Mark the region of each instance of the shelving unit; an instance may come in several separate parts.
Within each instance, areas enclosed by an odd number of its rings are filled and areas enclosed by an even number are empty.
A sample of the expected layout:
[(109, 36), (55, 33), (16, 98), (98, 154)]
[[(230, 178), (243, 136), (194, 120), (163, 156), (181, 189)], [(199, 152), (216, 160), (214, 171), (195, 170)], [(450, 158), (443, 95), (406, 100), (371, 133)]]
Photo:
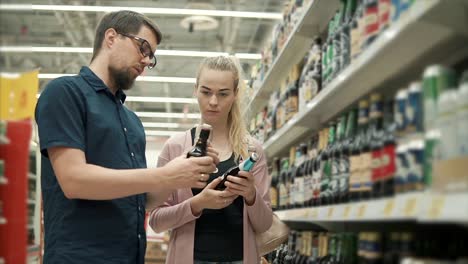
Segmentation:
[(252, 95), (252, 101), (248, 104), (247, 109), (253, 113), (257, 113), (267, 102), (272, 91), (276, 89), (280, 81), (284, 78), (283, 71), (300, 60), (304, 56), (305, 52), (309, 49), (312, 42), (312, 37), (323, 32), (327, 25), (327, 23), (339, 6), (339, 0), (312, 0), (305, 9), (299, 21), (295, 26), (287, 40), (283, 48), (273, 62), (262, 83), (260, 88)]
[[(281, 126), (263, 142), (263, 146), (271, 165), (273, 158), (279, 158), (280, 165), (275, 165), (275, 175), (281, 175), (274, 179), (281, 182), (274, 187), (281, 197), (281, 207), (302, 204), (302, 198), (311, 201), (310, 192), (314, 191), (314, 203), (349, 198), (334, 196), (342, 193), (341, 189), (337, 190), (330, 186), (350, 175), (354, 177), (379, 177), (379, 166), (372, 162), (380, 162), (380, 156), (369, 157), (364, 155), (396, 155), (396, 151), (391, 154), (381, 154), (379, 146), (363, 155), (359, 152), (353, 156), (353, 169), (339, 167), (344, 163), (327, 163), (346, 158), (349, 163), (348, 154), (339, 153), (342, 146), (336, 144), (338, 123), (349, 110), (354, 109), (360, 99), (368, 98), (371, 92), (377, 92), (386, 104), (399, 89), (408, 87), (410, 82), (422, 79), (423, 72), (429, 65), (462, 66), (466, 69), (468, 54), (467, 1), (418, 0), (397, 20), (392, 22), (388, 28), (380, 32), (377, 38), (331, 80), (297, 113), (283, 125), (283, 121), (295, 108), (296, 91), (306, 86), (312, 66), (301, 73), (301, 84), (295, 85), (291, 79), (290, 99), (282, 100), (276, 105), (269, 105), (267, 111), (277, 108), (282, 116), (263, 126), (258, 126), (256, 132), (263, 130), (270, 133), (270, 124), (279, 122)], [(407, 232), (420, 235), (425, 231), (440, 230), (422, 237), (427, 238), (442, 230), (456, 233), (459, 227), (465, 232), (468, 225), (468, 192), (438, 192), (436, 185), (424, 182), (424, 190), (401, 193), (385, 198), (375, 198), (353, 202), (280, 210), (274, 212), (294, 230), (289, 239), (289, 246), (281, 248), (278, 252), (290, 252), (304, 250), (293, 241), (300, 241), (300, 234), (312, 230), (316, 236), (327, 236), (335, 238), (352, 232), (357, 241), (363, 240), (357, 236), (369, 232), (388, 242), (390, 234)], [(300, 22), (296, 25), (283, 48), (270, 66), (261, 83), (254, 92), (245, 115), (257, 118), (250, 124), (260, 124), (260, 113), (269, 102), (270, 95), (279, 90), (279, 86), (294, 66), (298, 64), (310, 48), (313, 38), (325, 36), (325, 27), (340, 5), (339, 1), (314, 0), (306, 7)], [(305, 174), (303, 168), (310, 168), (311, 163), (296, 162), (296, 168), (290, 165), (291, 159), (304, 156), (308, 160), (320, 160), (320, 165), (315, 164), (313, 176), (310, 169)], [(396, 145), (424, 139), (424, 132), (396, 139)], [(311, 145), (315, 150), (321, 149), (326, 161), (316, 158), (310, 150)], [(289, 198), (289, 192), (299, 192), (299, 198)], [(341, 41), (340, 37), (332, 36), (333, 45)], [(297, 190), (297, 184), (302, 184), (310, 188)], [(322, 48), (327, 51), (331, 44), (329, 40)], [(333, 143), (323, 143), (325, 136)], [(301, 192), (307, 192), (307, 198), (301, 197)], [(304, 178), (296, 181), (294, 174)], [(382, 248), (376, 249), (372, 252), (383, 252)], [(384, 194), (379, 189), (377, 196)], [(268, 136), (260, 132), (259, 137)], [(343, 131), (339, 139), (343, 140)], [(320, 180), (326, 180), (322, 186)]]
[[(264, 143), (265, 150), (269, 157), (275, 156), (302, 138), (308, 132), (316, 130), (324, 123), (340, 112), (345, 110), (349, 105), (376, 88), (382, 86), (392, 91), (406, 84), (416, 76), (420, 76), (424, 67), (433, 62), (442, 62), (449, 65), (455, 63), (459, 57), (468, 54), (468, 31), (456, 22), (466, 20), (467, 16), (464, 12), (467, 3), (460, 0), (449, 1), (437, 0), (426, 1), (416, 1), (414, 7), (410, 9), (407, 15), (399, 20), (376, 39), (357, 59), (345, 69), (314, 98), (307, 105), (307, 110), (298, 113)], [(269, 95), (275, 88), (273, 84), (278, 82), (282, 76), (279, 72), (286, 72), (287, 65), (291, 66), (297, 59), (282, 57), (288, 54), (304, 54), (300, 48), (289, 51), (288, 44), (270, 68), (271, 74), (267, 74), (261, 87), (256, 91), (250, 106), (252, 113), (258, 112), (266, 103)], [(441, 49), (450, 50), (449, 56), (441, 57), (441, 52), (433, 52)], [(309, 8), (315, 9), (313, 3), (317, 2), (316, 7), (323, 7), (320, 3), (329, 1), (314, 1)], [(311, 44), (301, 42), (305, 51)], [(310, 10), (305, 14), (315, 14), (314, 10)], [(313, 37), (314, 33), (308, 36)]]
[(275, 211), (281, 220), (290, 221), (336, 222), (371, 221), (414, 221), (427, 223), (430, 222), (438, 222), (468, 224), (468, 193), (441, 194), (429, 192), (417, 192), (398, 195), (394, 197), (372, 200), (360, 202), (308, 208)]

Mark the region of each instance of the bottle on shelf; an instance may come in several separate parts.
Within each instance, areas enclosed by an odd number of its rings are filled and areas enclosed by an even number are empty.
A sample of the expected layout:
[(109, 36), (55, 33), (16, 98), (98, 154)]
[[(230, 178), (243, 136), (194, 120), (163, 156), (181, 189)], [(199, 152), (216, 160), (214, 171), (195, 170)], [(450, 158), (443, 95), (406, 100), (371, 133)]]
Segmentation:
[(353, 145), (353, 141), (355, 138), (355, 132), (357, 124), (357, 109), (353, 109), (348, 112), (346, 123), (345, 139), (342, 145), (341, 153), (340, 166), (340, 193), (340, 202), (348, 202), (350, 193), (349, 191), (351, 170), (350, 158), (352, 155)]
[(278, 210), (279, 208), (279, 191), (278, 189), (279, 185), (280, 175), (279, 177), (281, 166), (280, 159), (276, 156), (273, 160), (273, 166), (271, 176), (272, 180), (271, 181), (270, 193), (271, 203), (272, 210)]
[(360, 100), (358, 107), (358, 127), (356, 137), (353, 144), (352, 149), (352, 155), (350, 159), (350, 200), (355, 201), (361, 199), (361, 193), (364, 188), (363, 183), (368, 176), (363, 174), (368, 172), (365, 164), (369, 161), (370, 151), (367, 138), (368, 114), (368, 109), (369, 105), (367, 100)]
[(380, 196), (385, 197), (393, 196), (395, 187), (394, 184), (394, 179), (396, 171), (396, 140), (395, 135), (396, 125), (394, 121), (393, 114), (393, 101), (387, 101), (384, 106), (384, 126), (383, 145), (384, 143), (383, 151), (381, 159), (381, 188), (379, 188), (380, 185), (378, 181), (376, 188), (374, 189), (375, 193), (380, 193)]
[(369, 116), (369, 136), (370, 142), (371, 160), (369, 168), (371, 177), (366, 183), (365, 181), (366, 191), (372, 193), (367, 197), (380, 197), (380, 193), (376, 191), (381, 189), (382, 160), (383, 150), (383, 104), (382, 97), (379, 93), (375, 93), (371, 95), (371, 102)]
[(279, 183), (279, 209), (282, 210), (287, 209), (289, 201), (288, 191), (289, 187), (288, 178), (289, 158), (282, 158), (281, 163), (281, 167)]

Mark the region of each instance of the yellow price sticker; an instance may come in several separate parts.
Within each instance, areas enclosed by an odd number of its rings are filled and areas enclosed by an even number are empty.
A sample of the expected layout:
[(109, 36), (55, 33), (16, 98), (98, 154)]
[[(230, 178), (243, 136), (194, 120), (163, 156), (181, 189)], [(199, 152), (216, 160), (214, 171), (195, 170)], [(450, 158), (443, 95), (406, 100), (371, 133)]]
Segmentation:
[(442, 209), (444, 208), (445, 201), (445, 197), (443, 196), (437, 196), (433, 198), (431, 204), (429, 208), (428, 215), (431, 218), (438, 218), (440, 217), (442, 213)]
[(417, 200), (415, 197), (410, 197), (406, 202), (404, 210), (404, 216), (411, 216), (415, 215), (416, 212)]
[(385, 203), (384, 210), (384, 216), (387, 217), (391, 216), (394, 209), (395, 203), (393, 199), (390, 200)]
[(343, 216), (343, 218), (348, 218), (350, 214), (351, 208), (351, 206), (347, 205), (346, 207), (345, 205)]
[(328, 219), (331, 219), (333, 217), (334, 207), (330, 207), (328, 211)]
[(308, 217), (311, 218), (317, 218), (318, 214), (317, 210), (315, 209), (311, 209), (313, 210), (309, 210)]
[(361, 204), (360, 206), (359, 204), (357, 215), (358, 218), (363, 218), (365, 214), (366, 210), (366, 206), (367, 208), (366, 204)]

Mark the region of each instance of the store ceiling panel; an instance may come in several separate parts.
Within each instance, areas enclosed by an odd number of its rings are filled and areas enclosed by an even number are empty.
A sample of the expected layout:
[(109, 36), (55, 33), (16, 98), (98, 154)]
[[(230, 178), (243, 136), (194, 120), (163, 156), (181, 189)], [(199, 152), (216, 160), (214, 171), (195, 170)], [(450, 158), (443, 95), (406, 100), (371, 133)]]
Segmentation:
[[(0, 24), (1, 46), (64, 47), (92, 47), (95, 28), (104, 12), (36, 10), (0, 10)], [(163, 32), (163, 41), (157, 49), (239, 53), (260, 53), (278, 20), (270, 19), (226, 17), (210, 17), (218, 22), (218, 27), (212, 30), (191, 32), (181, 26), (181, 21), (188, 15), (172, 14), (174, 15), (146, 14), (158, 24)], [(80, 1), (56, 0), (28, 1), (9, 0), (0, 2), (4, 5), (62, 5), (159, 8), (189, 8), (272, 13), (281, 14), (285, 1), (281, 0), (215, 0), (196, 1), (180, 0), (117, 1)], [(42, 73), (77, 73), (82, 65), (87, 65), (91, 57), (90, 53), (14, 52), (1, 52), (0, 57), (1, 72), (24, 71), (40, 67)], [(145, 76), (186, 77), (194, 78), (201, 57), (173, 56), (159, 55), (156, 69), (146, 71)], [(174, 97), (191, 98), (193, 93), (193, 84), (181, 83), (136, 82), (134, 88), (127, 93), (133, 96)], [(199, 112), (196, 105), (176, 103), (158, 103), (128, 102), (129, 107), (138, 112)], [(144, 118), (154, 122), (187, 122), (171, 118)], [(257, 60), (241, 59), (241, 63), (246, 73)], [(49, 80), (40, 80), (42, 89)]]

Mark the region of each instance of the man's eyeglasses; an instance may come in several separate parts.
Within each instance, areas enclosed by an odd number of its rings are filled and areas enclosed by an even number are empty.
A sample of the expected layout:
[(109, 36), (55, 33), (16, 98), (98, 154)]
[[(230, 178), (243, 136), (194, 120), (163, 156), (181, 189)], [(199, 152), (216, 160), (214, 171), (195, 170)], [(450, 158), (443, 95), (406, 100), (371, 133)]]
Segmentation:
[(150, 69), (154, 68), (156, 66), (157, 62), (156, 56), (154, 54), (148, 41), (144, 39), (137, 36), (131, 34), (121, 33), (118, 32), (118, 34), (119, 34), (126, 37), (131, 38), (139, 42), (139, 50), (144, 57), (149, 57), (152, 62), (147, 66), (149, 70)]

